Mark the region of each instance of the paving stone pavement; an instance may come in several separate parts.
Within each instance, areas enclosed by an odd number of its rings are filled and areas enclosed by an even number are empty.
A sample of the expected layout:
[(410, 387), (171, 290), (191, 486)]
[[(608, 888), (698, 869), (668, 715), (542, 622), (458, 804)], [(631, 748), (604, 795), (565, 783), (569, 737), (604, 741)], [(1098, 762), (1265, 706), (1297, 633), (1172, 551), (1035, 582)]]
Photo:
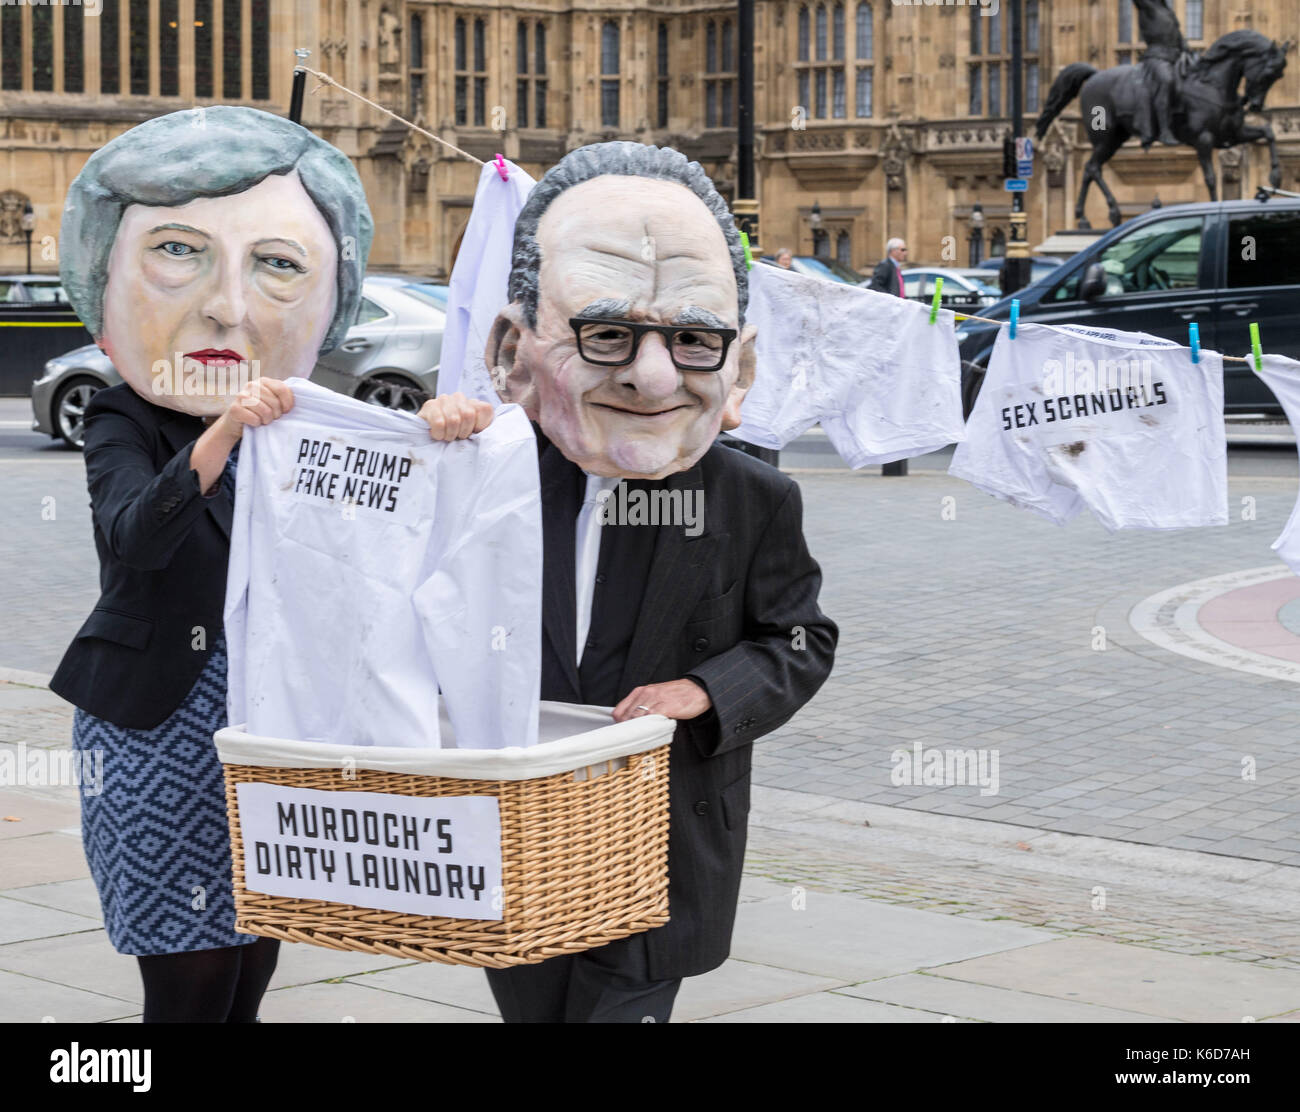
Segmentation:
[[(1259, 477), (1231, 481), (1232, 525), (1174, 533), (1128, 532), (1110, 535), (1087, 515), (1062, 528), (1001, 503), (941, 473), (890, 479), (860, 474), (802, 474), (807, 534), (825, 575), (822, 606), (842, 627), (835, 672), (821, 693), (786, 727), (755, 746), (755, 783), (874, 803), (1293, 865), (1300, 864), (1300, 748), (1294, 741), (1300, 686), (1222, 668), (1160, 650), (1126, 624), (1131, 605), (1165, 587), (1225, 571), (1265, 565), (1296, 500), (1295, 479)], [(987, 750), (998, 755), (998, 791), (985, 796), (975, 785), (929, 786), (891, 783), (894, 751), (910, 751), (916, 741), (926, 748)], [(1254, 520), (1239, 520), (1246, 498), (1253, 499)], [(1244, 759), (1254, 761), (1255, 779), (1243, 779)]]
[[(1125, 614), (1134, 603), (1167, 586), (1265, 562), (1296, 498), (1295, 478), (1260, 476), (1231, 481), (1232, 524), (1221, 529), (1108, 534), (1087, 515), (1062, 528), (987, 497), (960, 480), (918, 471), (903, 479), (885, 479), (867, 472), (801, 472), (808, 540), (824, 571), (823, 607), (842, 629), (835, 671), (821, 693), (790, 723), (755, 747), (756, 784), (932, 812), (1294, 865), (1300, 864), (1300, 748), (1293, 741), (1300, 686), (1204, 664), (1157, 648), (1128, 628)], [(96, 570), (80, 459), (47, 449), (5, 464), (0, 562), (17, 573), (0, 577), (0, 604), (6, 616), (0, 665), (49, 673), (96, 598)], [(924, 747), (974, 749), (997, 755), (998, 792), (984, 795), (978, 785), (893, 784), (894, 752), (909, 751), (917, 741)], [(44, 735), (58, 724), (34, 710), (27, 721)], [(1255, 779), (1242, 779), (1244, 759), (1254, 761)]]
[(746, 860), (746, 876), (780, 885), (791, 899), (804, 889), (841, 893), (879, 902), (983, 921), (1014, 921), (1064, 937), (1093, 938), (1178, 954), (1209, 956), (1300, 972), (1300, 873), (1291, 866), (1241, 860), (1193, 851), (1163, 849), (965, 818), (947, 818), (890, 806), (844, 802), (827, 797), (760, 787), (756, 790)]
[[(1283, 928), (1293, 929), (1300, 903), (1300, 872), (1284, 866), (1130, 845), (1116, 853), (1117, 843), (763, 788), (755, 790), (752, 841), (730, 959), (719, 969), (685, 983), (673, 1014), (676, 1021), (777, 1022), (1023, 1022), (1300, 1021), (1300, 969), (1274, 959)], [(100, 923), (98, 901), (80, 852), (75, 788), (39, 786), (0, 791), (0, 812), (19, 823), (0, 826), (0, 1022), (138, 1022), (141, 992), (134, 960), (113, 952)], [(286, 944), (261, 1012), (267, 1022), (495, 1022), (497, 1013), (481, 971)], [(1143, 890), (1158, 892), (1182, 929), (1181, 908), (1199, 903), (1201, 917), (1233, 945), (1171, 944), (1167, 923), (1144, 926), (1129, 904)], [(1046, 886), (1074, 918), (1031, 926), (1010, 899)], [(1109, 887), (1108, 907), (1080, 910), (1100, 883)], [(1025, 836), (1032, 862), (1009, 861), (1023, 852), (1007, 838)], [(990, 898), (1012, 913), (990, 914)]]

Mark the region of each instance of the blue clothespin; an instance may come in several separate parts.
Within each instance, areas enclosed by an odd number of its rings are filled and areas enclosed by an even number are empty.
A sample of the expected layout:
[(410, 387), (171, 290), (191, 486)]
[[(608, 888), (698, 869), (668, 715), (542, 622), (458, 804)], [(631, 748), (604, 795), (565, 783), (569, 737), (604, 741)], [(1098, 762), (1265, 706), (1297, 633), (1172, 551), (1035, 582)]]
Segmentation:
[(935, 288), (932, 300), (929, 321), (930, 325), (936, 323), (937, 313), (940, 306), (941, 296), (944, 280), (942, 276), (937, 276), (936, 281)]
[(1254, 362), (1254, 368), (1257, 373), (1262, 371), (1262, 351), (1259, 332), (1259, 328), (1257, 323), (1251, 322), (1249, 327), (1252, 351)]
[(1199, 363), (1200, 346), (1199, 327), (1196, 322), (1189, 323), (1189, 337), (1191, 352), (1191, 360), (1194, 365)]
[(1019, 299), (1013, 299), (1011, 303), (1010, 312), (1010, 339), (1015, 340), (1017, 333), (1017, 328), (1020, 311), (1020, 303)]
[(743, 230), (740, 234), (740, 238), (744, 251), (744, 255), (747, 269), (752, 269), (753, 264), (752, 255), (747, 234)]

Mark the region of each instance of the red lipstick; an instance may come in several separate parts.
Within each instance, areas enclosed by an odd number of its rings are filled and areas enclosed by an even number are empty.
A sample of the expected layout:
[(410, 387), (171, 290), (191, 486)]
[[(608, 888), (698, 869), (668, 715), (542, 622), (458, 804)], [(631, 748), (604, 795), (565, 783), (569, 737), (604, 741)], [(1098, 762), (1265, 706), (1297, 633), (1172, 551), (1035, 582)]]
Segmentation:
[(227, 349), (205, 349), (184, 354), (184, 359), (193, 360), (206, 363), (211, 362), (245, 362), (244, 357), (238, 353)]

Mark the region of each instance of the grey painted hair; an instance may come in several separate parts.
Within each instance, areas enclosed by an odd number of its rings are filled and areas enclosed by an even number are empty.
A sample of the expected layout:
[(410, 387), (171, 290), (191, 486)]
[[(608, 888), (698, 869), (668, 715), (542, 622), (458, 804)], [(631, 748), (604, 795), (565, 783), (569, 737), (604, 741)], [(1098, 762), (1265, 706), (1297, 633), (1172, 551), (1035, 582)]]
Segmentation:
[(511, 302), (521, 302), (529, 327), (536, 329), (541, 255), (536, 234), (542, 215), (558, 195), (568, 188), (600, 176), (610, 174), (634, 176), (678, 182), (691, 190), (708, 208), (722, 228), (737, 283), (739, 321), (743, 326), (748, 297), (747, 272), (743, 247), (731, 213), (702, 167), (673, 148), (662, 148), (630, 141), (612, 141), (584, 146), (568, 153), (534, 185), (516, 221), (508, 291)]
[(303, 186), (327, 222), (338, 248), (337, 299), (334, 316), (321, 348), (322, 354), (337, 346), (356, 319), (374, 225), (359, 177), (347, 156), (300, 125), (254, 108), (214, 106), (173, 112), (144, 122), (114, 139), (93, 154), (68, 190), (62, 221), (60, 244), (60, 276), (72, 305), (92, 336), (99, 340), (103, 332), (103, 300), (110, 254), (124, 210), (130, 205), (178, 206), (200, 197), (228, 196), (248, 190), (269, 176), (297, 171)]

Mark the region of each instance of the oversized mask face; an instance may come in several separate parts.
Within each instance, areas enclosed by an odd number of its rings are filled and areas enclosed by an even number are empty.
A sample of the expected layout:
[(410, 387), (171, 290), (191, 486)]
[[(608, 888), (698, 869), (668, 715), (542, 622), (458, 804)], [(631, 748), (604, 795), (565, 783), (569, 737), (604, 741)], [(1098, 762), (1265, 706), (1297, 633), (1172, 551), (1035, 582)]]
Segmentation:
[[(518, 402), (567, 458), (595, 475), (655, 479), (689, 468), (706, 452), (721, 428), (737, 427), (740, 405), (754, 375), (754, 326), (746, 326), (728, 345), (719, 370), (702, 370), (726, 342), (713, 329), (739, 330), (737, 287), (722, 228), (701, 200), (680, 183), (625, 175), (602, 175), (561, 192), (543, 214), (536, 232), (541, 256), (537, 326), (531, 329), (518, 301), (502, 311), (495, 323), (484, 355), (502, 399)], [(678, 326), (676, 333), (628, 330), (620, 323)], [(606, 323), (581, 326), (582, 343), (571, 322), (575, 317)]]
[(131, 205), (124, 212), (109, 259), (100, 342), (121, 376), (142, 396), (157, 405), (201, 416), (217, 415), (252, 377), (309, 377), (336, 309), (338, 251), (329, 226), (294, 173), (269, 176), (247, 191), (226, 196), (199, 198), (175, 207)]

